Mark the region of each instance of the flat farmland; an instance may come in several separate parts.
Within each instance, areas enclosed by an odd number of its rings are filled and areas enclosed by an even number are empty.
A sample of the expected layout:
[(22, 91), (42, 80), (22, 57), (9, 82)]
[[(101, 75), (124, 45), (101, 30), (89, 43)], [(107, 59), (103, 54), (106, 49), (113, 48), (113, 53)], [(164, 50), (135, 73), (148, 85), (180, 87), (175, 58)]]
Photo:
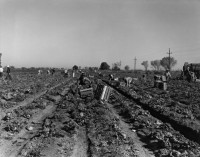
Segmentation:
[(199, 130), (199, 116), (198, 95), (199, 87), (198, 83), (190, 83), (179, 80), (171, 80), (168, 85), (168, 90), (164, 91), (153, 87), (153, 74), (148, 75), (146, 83), (142, 78), (142, 74), (138, 73), (118, 72), (115, 76), (130, 76), (136, 78), (130, 87), (123, 86), (123, 83), (120, 84), (115, 81), (109, 81), (107, 76), (110, 72), (102, 72), (103, 76), (99, 77), (98, 73), (88, 72), (88, 75), (92, 83), (94, 94), (96, 91), (96, 87), (100, 84), (112, 87), (112, 92), (107, 102), (102, 102), (95, 96), (91, 95), (85, 98), (81, 97), (77, 84), (78, 72), (75, 78), (70, 77), (66, 78), (60, 73), (56, 72), (55, 75), (39, 75), (32, 73), (16, 73), (12, 74), (12, 81), (9, 82), (1, 80), (1, 93), (0, 110), (1, 114), (0, 137), (0, 157), (38, 157), (42, 156), (53, 157), (102, 157), (106, 156), (119, 157), (164, 157), (168, 156), (193, 157), (198, 157), (200, 153)]

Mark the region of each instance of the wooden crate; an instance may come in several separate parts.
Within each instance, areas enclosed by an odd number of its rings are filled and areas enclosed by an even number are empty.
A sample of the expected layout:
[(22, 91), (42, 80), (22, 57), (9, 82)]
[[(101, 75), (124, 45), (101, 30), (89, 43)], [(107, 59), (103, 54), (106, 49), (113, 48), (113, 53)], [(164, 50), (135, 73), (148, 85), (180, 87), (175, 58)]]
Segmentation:
[(82, 98), (90, 96), (93, 96), (93, 88), (88, 88), (84, 89), (81, 89), (80, 91), (80, 95)]
[(109, 98), (112, 91), (112, 88), (107, 86), (104, 86), (103, 91), (101, 95), (101, 98), (99, 98), (103, 101), (108, 101)]
[(97, 87), (97, 89), (95, 93), (95, 98), (99, 100), (105, 101), (109, 101), (108, 100), (112, 91), (112, 88), (104, 85), (99, 84)]

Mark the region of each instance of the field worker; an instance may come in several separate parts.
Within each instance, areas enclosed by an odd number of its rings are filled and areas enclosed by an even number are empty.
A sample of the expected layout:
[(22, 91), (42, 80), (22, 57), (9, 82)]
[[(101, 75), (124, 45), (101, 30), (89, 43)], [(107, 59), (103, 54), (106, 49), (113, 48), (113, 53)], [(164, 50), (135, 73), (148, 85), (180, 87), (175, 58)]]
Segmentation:
[(55, 71), (55, 69), (53, 67), (51, 70), (51, 74), (54, 75)]
[(68, 69), (65, 69), (64, 72), (64, 77), (68, 77)]
[(99, 77), (103, 77), (103, 75), (100, 71), (98, 74)]
[(144, 82), (146, 83), (147, 79), (147, 74), (143, 74), (142, 77)]
[(78, 80), (78, 85), (83, 85), (90, 86), (91, 82), (89, 78), (87, 78), (85, 73), (83, 71), (79, 79)]
[(168, 82), (170, 78), (171, 80), (171, 75), (168, 68), (167, 70), (166, 68), (165, 77), (166, 75), (166, 79)]
[(73, 79), (75, 76), (75, 71), (73, 70), (72, 75)]
[(113, 74), (109, 74), (109, 80), (111, 80), (109, 81), (114, 80), (114, 78)]
[(191, 78), (192, 82), (195, 82), (196, 80), (196, 76), (194, 72), (189, 73), (191, 74)]
[(7, 65), (6, 73), (7, 73), (6, 79), (12, 80), (10, 79), (12, 79), (10, 73), (11, 72), (10, 67), (11, 66)]
[(38, 73), (38, 75), (41, 75), (41, 70), (39, 68)]
[(0, 68), (0, 79), (3, 75), (3, 69), (1, 65)]
[(189, 74), (190, 76), (190, 67), (188, 66), (186, 70), (186, 75), (188, 75)]
[(50, 75), (50, 70), (47, 70), (47, 74)]
[(190, 67), (188, 66), (186, 71), (185, 72), (186, 78), (188, 82), (191, 82), (192, 78), (192, 74), (190, 70)]
[(125, 81), (127, 87), (130, 87), (130, 85), (133, 79), (130, 77), (124, 77), (124, 81)]

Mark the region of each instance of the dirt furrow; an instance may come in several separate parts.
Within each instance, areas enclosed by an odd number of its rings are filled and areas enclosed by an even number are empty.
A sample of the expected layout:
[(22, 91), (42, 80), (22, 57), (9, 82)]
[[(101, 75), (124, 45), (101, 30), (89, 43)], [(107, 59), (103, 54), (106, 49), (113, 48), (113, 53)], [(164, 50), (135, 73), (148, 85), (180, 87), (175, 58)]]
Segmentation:
[[(174, 154), (182, 154), (194, 157), (198, 156), (200, 152), (200, 148), (198, 144), (194, 142), (192, 136), (195, 136), (196, 134), (191, 135), (191, 130), (186, 129), (182, 124), (176, 123), (168, 117), (154, 110), (147, 105), (142, 103), (140, 100), (135, 98), (130, 95), (128, 91), (122, 90), (113, 86), (112, 87), (114, 88), (126, 98), (128, 102), (123, 103), (124, 98), (119, 99), (114, 101), (121, 102), (120, 105), (115, 105), (118, 109), (121, 115), (130, 122), (134, 129), (140, 137), (142, 141), (146, 143), (148, 148), (152, 149), (153, 152), (159, 157), (165, 154), (171, 155)], [(186, 138), (182, 135), (187, 135)], [(108, 83), (107, 81), (108, 85), (111, 85)], [(165, 128), (165, 130), (162, 129)]]
[[(7, 110), (6, 109), (7, 113), (8, 111), (12, 113), (12, 116), (17, 116), (5, 121), (5, 125), (15, 121), (16, 120), (20, 122), (26, 121), (17, 133), (10, 130), (6, 131), (5, 130), (3, 131), (2, 129), (1, 134), (0, 153), (0, 157), (13, 157), (18, 156), (18, 155), (26, 144), (32, 141), (30, 140), (35, 137), (40, 131), (43, 126), (43, 122), (45, 118), (51, 115), (55, 112), (56, 108), (56, 107), (61, 99), (58, 99), (58, 102), (54, 102), (47, 100), (45, 95), (49, 95), (48, 93), (57, 88), (63, 88), (63, 92), (61, 92), (63, 98), (67, 94), (67, 90), (66, 90), (70, 84), (69, 81), (71, 80), (67, 80), (63, 82), (56, 85), (48, 90), (46, 90), (37, 94), (38, 95), (33, 97), (35, 98), (28, 98), (30, 99), (24, 101), (18, 105), (14, 107)], [(20, 117), (21, 114), (25, 114), (26, 110), (26, 106), (32, 109), (30, 111), (34, 114), (26, 120), (26, 118)], [(36, 104), (39, 101), (44, 103), (42, 103), (43, 107), (41, 109), (36, 107), (36, 109), (32, 104), (34, 100)], [(17, 112), (19, 115), (19, 118), (16, 114)], [(10, 139), (5, 139), (8, 138)]]
[(200, 135), (198, 131), (194, 130), (191, 128), (181, 124), (167, 115), (162, 114), (160, 111), (157, 111), (151, 107), (143, 103), (138, 99), (133, 98), (128, 92), (125, 92), (114, 86), (113, 86), (107, 82), (106, 83), (112, 87), (120, 93), (129, 99), (133, 100), (135, 102), (143, 108), (144, 110), (148, 110), (152, 116), (153, 116), (158, 119), (159, 119), (164, 122), (167, 123), (171, 124), (174, 129), (178, 131), (186, 137), (191, 140), (196, 142), (200, 144)]
[(107, 103), (105, 104), (107, 104), (109, 109), (111, 110), (113, 115), (118, 119), (119, 119), (120, 127), (122, 128), (122, 132), (129, 137), (134, 141), (134, 146), (136, 150), (136, 155), (139, 157), (154, 157), (154, 156), (153, 152), (152, 152), (148, 150), (143, 146), (146, 145), (142, 142), (140, 140), (136, 133), (132, 130), (131, 131), (131, 126), (127, 123), (125, 121), (117, 112), (113, 107), (111, 104)]

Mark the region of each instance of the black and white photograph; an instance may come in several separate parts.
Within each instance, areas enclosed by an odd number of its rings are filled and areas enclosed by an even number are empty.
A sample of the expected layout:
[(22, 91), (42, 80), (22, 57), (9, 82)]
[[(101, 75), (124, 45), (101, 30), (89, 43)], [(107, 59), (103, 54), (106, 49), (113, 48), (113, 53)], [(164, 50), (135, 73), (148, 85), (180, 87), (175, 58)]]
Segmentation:
[(0, 157), (200, 157), (200, 0), (0, 0)]

